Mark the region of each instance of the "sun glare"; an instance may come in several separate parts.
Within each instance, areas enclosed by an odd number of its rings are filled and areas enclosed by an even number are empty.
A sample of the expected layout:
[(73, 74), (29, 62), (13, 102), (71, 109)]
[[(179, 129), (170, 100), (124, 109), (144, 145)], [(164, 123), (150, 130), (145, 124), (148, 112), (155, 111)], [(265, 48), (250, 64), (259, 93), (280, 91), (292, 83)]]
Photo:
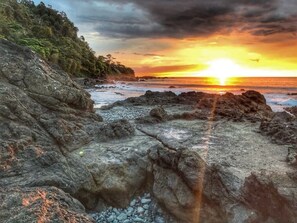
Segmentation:
[(218, 59), (209, 62), (209, 67), (201, 73), (206, 76), (213, 77), (214, 77), (218, 80), (220, 85), (226, 85), (227, 79), (231, 77), (238, 76), (241, 74), (242, 68), (237, 64), (233, 61), (229, 59)]

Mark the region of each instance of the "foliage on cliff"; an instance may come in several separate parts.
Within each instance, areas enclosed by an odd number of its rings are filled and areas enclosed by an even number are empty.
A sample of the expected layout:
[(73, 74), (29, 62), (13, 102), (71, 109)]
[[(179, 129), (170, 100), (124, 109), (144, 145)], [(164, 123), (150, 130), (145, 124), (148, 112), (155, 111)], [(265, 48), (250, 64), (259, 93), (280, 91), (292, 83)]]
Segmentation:
[(121, 74), (134, 75), (134, 71), (130, 68), (126, 67), (118, 62), (115, 62), (111, 55), (96, 57), (94, 52), (85, 40), (83, 36), (78, 37), (78, 28), (69, 20), (64, 12), (59, 12), (41, 2), (39, 5), (35, 5), (33, 1), (27, 0), (0, 0), (0, 38), (4, 38), (21, 45), (27, 46), (37, 53), (46, 60), (54, 64), (58, 64), (65, 71), (74, 76), (83, 76), (104, 78), (108, 75), (116, 75)]

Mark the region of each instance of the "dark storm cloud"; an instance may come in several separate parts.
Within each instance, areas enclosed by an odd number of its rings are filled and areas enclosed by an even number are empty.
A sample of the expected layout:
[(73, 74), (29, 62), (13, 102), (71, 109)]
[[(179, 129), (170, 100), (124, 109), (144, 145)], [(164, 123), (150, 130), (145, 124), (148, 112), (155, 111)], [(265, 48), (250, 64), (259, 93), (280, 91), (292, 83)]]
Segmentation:
[(271, 35), (279, 33), (295, 33), (297, 29), (297, 7), (296, 0), (190, 0), (111, 0), (107, 1), (103, 0), (89, 0), (84, 2), (76, 0), (65, 0), (62, 2), (80, 8), (76, 10), (76, 17), (79, 23), (90, 23), (97, 24), (95, 27), (97, 31), (106, 36), (120, 38), (159, 37), (169, 37), (178, 38), (204, 36), (219, 33), (228, 33), (235, 30), (248, 32), (254, 35), (261, 36)]

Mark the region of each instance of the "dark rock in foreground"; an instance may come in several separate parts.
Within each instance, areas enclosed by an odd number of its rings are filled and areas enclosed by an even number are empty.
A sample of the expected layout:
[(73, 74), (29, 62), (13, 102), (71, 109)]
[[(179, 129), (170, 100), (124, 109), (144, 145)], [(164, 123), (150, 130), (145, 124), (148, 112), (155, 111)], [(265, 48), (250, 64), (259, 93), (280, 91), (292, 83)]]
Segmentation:
[(58, 189), (50, 187), (43, 187), (37, 188), (31, 187), (33, 188), (20, 188), (0, 189), (0, 218), (1, 222), (19, 223), (22, 222), (56, 222), (87, 223), (94, 223), (93, 219), (86, 215), (84, 208), (78, 201), (62, 191)]
[[(5, 40), (0, 40), (0, 158), (0, 187), (2, 191), (6, 191), (10, 188), (20, 187), (20, 191), (33, 187), (50, 186), (56, 187), (79, 198), (81, 191), (92, 191), (96, 186), (93, 178), (86, 166), (78, 159), (68, 155), (94, 140), (112, 139), (131, 135), (134, 131), (132, 126), (125, 122), (126, 128), (118, 124), (104, 125), (100, 116), (94, 113), (93, 104), (89, 94), (72, 81), (66, 73), (58, 69), (54, 69), (28, 49), (16, 45)], [(56, 216), (57, 221), (72, 222), (71, 218), (65, 220), (62, 213), (60, 217)], [(5, 207), (0, 205), (0, 217), (5, 211)], [(17, 222), (33, 222), (33, 217), (29, 220), (25, 219)], [(75, 210), (68, 213), (75, 218)], [(55, 205), (60, 205), (58, 198)], [(13, 209), (13, 203), (8, 207)], [(7, 219), (13, 217), (8, 215)]]
[(86, 168), (76, 160), (67, 157), (67, 153), (79, 148), (92, 140), (92, 134), (96, 134), (96, 126), (102, 121), (101, 117), (93, 113), (93, 103), (88, 94), (70, 80), (67, 74), (59, 70), (53, 69), (28, 49), (0, 39), (0, 129), (0, 145), (1, 149), (0, 166), (0, 187), (55, 186), (69, 193), (76, 193), (80, 187), (89, 188), (92, 184), (92, 179)]

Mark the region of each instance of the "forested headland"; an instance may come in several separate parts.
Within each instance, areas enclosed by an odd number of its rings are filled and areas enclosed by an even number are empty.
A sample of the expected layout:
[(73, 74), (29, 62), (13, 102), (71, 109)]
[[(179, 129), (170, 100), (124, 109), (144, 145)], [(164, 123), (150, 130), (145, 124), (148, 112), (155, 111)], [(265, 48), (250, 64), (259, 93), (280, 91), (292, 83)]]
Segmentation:
[(83, 36), (78, 37), (78, 28), (70, 21), (65, 12), (60, 12), (54, 9), (50, 5), (46, 5), (42, 2), (36, 6), (33, 1), (25, 0), (0, 0), (0, 37), (24, 46), (28, 47), (37, 53), (45, 60), (53, 64), (57, 64), (65, 71), (72, 76), (75, 77), (105, 78), (109, 75), (130, 75), (134, 76), (134, 72), (132, 68), (127, 67), (116, 61), (110, 54), (105, 56), (97, 56)]

